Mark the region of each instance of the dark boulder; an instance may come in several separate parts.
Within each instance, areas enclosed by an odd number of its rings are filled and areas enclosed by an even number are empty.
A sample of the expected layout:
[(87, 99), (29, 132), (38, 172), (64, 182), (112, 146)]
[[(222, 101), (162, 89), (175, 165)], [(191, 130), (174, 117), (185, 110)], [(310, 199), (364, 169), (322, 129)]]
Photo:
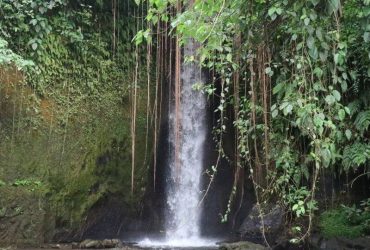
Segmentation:
[(133, 231), (137, 230), (141, 225), (137, 218), (138, 217), (135, 213), (130, 207), (130, 205), (122, 201), (122, 197), (118, 195), (111, 194), (99, 200), (96, 204), (91, 207), (87, 213), (86, 219), (80, 228), (79, 232), (74, 234), (80, 236), (73, 239), (75, 241), (79, 241), (83, 239), (108, 239), (122, 236), (123, 232), (128, 231)]
[[(261, 208), (261, 212), (257, 205), (254, 205), (247, 217), (244, 220), (238, 231), (242, 240), (251, 240), (254, 242), (264, 242), (262, 231), (262, 225), (264, 225), (264, 229), (266, 238), (269, 244), (274, 243), (281, 235), (283, 231), (283, 226), (285, 221), (284, 212), (283, 208), (279, 205), (269, 204)], [(261, 219), (260, 213), (262, 213), (262, 217)]]
[(370, 250), (370, 236), (353, 239), (349, 239), (341, 237), (336, 237), (328, 239), (326, 239), (319, 235), (313, 235), (310, 239), (310, 248), (315, 249), (336, 250)]

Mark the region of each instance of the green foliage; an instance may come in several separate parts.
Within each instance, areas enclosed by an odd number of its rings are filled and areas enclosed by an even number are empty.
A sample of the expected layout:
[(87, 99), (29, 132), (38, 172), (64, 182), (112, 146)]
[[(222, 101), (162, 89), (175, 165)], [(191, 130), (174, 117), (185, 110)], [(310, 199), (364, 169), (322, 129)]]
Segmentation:
[(342, 161), (344, 168), (344, 170), (348, 171), (352, 168), (353, 169), (355, 169), (362, 165), (363, 165), (370, 160), (370, 144), (363, 143), (359, 142), (356, 142), (352, 144), (345, 147), (343, 151), (343, 157)]
[[(153, 27), (161, 20), (172, 25), (171, 35), (177, 35), (182, 45), (192, 39), (200, 44), (194, 55), (187, 58), (210, 70), (215, 76), (207, 86), (194, 85), (194, 88), (217, 97), (220, 102), (214, 111), (221, 117), (214, 129), (216, 140), (221, 141), (227, 130), (224, 121), (233, 118), (237, 139), (238, 156), (233, 157), (241, 160), (236, 165), (249, 168), (248, 174), (255, 182), (257, 190), (265, 200), (278, 198), (295, 217), (309, 217), (311, 222), (313, 212), (318, 207), (315, 197), (319, 177), (325, 168), (338, 173), (355, 172), (359, 166), (366, 166), (369, 158), (368, 128), (370, 124), (369, 113), (369, 67), (370, 63), (369, 22), (370, 9), (369, 1), (341, 1), (337, 0), (325, 1), (255, 1), (251, 4), (245, 1), (196, 1), (190, 5), (185, 1), (179, 1), (187, 8), (173, 16), (170, 12), (176, 8), (177, 1), (150, 1), (147, 19)], [(136, 36), (138, 45), (145, 40), (143, 33), (148, 31), (142, 31)], [(262, 185), (263, 181), (254, 179), (260, 175), (267, 178), (267, 185)], [(231, 109), (238, 110), (238, 114), (228, 115), (225, 111)], [(228, 159), (234, 159), (230, 155), (225, 155), (223, 149), (217, 149)], [(298, 231), (303, 237), (309, 235)]]
[[(324, 237), (328, 238), (337, 237), (355, 238), (360, 237), (370, 232), (370, 214), (368, 210), (369, 206), (361, 206), (361, 208), (357, 208), (354, 204), (352, 207), (349, 207), (342, 205), (342, 207), (326, 211), (320, 215), (319, 221), (321, 231)], [(360, 204), (366, 204), (366, 200), (365, 200)]]
[(27, 187), (28, 190), (32, 192), (36, 190), (34, 189), (41, 189), (43, 186), (42, 182), (38, 180), (24, 179), (16, 179), (12, 184), (12, 186), (17, 187)]
[(354, 124), (356, 128), (361, 134), (365, 132), (368, 128), (370, 124), (370, 110), (366, 110), (368, 111), (363, 111), (357, 114), (356, 119), (355, 118)]
[(330, 238), (338, 236), (343, 237), (354, 238), (359, 237), (362, 235), (363, 231), (364, 230), (362, 226), (355, 226), (351, 225), (344, 211), (339, 210), (336, 210), (332, 211), (328, 211), (323, 213), (320, 218), (322, 231), (323, 235), (327, 238)]
[(9, 66), (13, 64), (20, 70), (27, 70), (28, 67), (33, 66), (35, 66), (33, 62), (29, 60), (25, 60), (20, 56), (16, 54), (11, 50), (8, 48), (8, 42), (5, 40), (0, 36), (0, 66), (5, 67)]
[(28, 44), (21, 50), (31, 52), (31, 56), (39, 54), (42, 47), (42, 40), (51, 32), (52, 28), (48, 21), (48, 17), (55, 9), (60, 10), (62, 6), (66, 5), (66, 1), (62, 0), (55, 0), (45, 1), (39, 0), (35, 1), (23, 0), (14, 2), (6, 0), (0, 3), (0, 7), (3, 17), (0, 21), (0, 32), (7, 38), (19, 40), (24, 44)]

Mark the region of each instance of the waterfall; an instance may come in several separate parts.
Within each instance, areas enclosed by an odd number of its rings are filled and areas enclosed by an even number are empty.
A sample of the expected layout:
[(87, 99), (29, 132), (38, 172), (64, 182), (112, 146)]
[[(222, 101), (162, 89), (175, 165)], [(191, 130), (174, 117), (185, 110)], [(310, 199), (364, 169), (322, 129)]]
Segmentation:
[[(168, 148), (170, 157), (167, 160), (167, 166), (168, 172), (166, 190), (168, 208), (166, 215), (166, 234), (165, 239), (153, 240), (146, 238), (138, 244), (142, 247), (168, 249), (187, 247), (206, 247), (215, 246), (216, 239), (206, 239), (201, 237), (200, 224), (201, 204), (199, 204), (202, 197), (201, 182), (201, 178), (203, 170), (203, 165), (204, 149), (207, 132), (206, 105), (207, 105), (206, 96), (199, 91), (193, 89), (193, 85), (202, 83), (202, 70), (195, 62), (184, 63), (181, 66), (180, 79), (181, 77), (181, 92), (176, 94), (180, 96), (180, 105), (176, 107), (174, 99), (169, 99), (169, 114), (168, 119), (169, 125)], [(190, 40), (183, 48), (183, 57), (186, 58), (196, 55), (197, 44)], [(174, 95), (173, 90), (174, 83), (169, 89), (172, 96)]]
[[(182, 240), (196, 239), (200, 239), (200, 227), (199, 223), (201, 210), (199, 203), (201, 196), (200, 178), (202, 174), (203, 168), (204, 144), (206, 136), (206, 96), (199, 91), (193, 89), (193, 85), (202, 82), (202, 75), (200, 67), (190, 61), (189, 63), (183, 63), (181, 70), (181, 86), (180, 119), (180, 133), (178, 159), (171, 157), (169, 164), (170, 180), (167, 191), (167, 202), (169, 206), (169, 213), (167, 217), (167, 238)], [(175, 109), (172, 107), (170, 118), (171, 127), (170, 144), (175, 148)], [(184, 46), (184, 58), (195, 55), (196, 44), (191, 41)]]

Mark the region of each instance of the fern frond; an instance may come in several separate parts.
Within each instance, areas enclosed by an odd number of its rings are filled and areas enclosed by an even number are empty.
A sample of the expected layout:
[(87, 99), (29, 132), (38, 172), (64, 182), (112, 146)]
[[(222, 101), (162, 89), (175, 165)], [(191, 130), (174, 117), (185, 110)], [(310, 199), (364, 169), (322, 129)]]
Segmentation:
[(360, 142), (356, 142), (351, 145), (346, 146), (343, 152), (343, 156), (342, 161), (345, 171), (347, 171), (351, 169), (351, 168), (355, 169), (361, 165), (365, 164), (370, 158), (370, 144)]
[(368, 128), (370, 124), (370, 110), (366, 110), (368, 111), (363, 111), (358, 114), (356, 118), (354, 123), (356, 128), (362, 133), (364, 133)]
[(348, 107), (350, 111), (350, 115), (353, 116), (353, 114), (355, 114), (360, 110), (361, 106), (361, 101), (358, 99), (357, 99), (353, 101), (348, 104), (347, 107)]

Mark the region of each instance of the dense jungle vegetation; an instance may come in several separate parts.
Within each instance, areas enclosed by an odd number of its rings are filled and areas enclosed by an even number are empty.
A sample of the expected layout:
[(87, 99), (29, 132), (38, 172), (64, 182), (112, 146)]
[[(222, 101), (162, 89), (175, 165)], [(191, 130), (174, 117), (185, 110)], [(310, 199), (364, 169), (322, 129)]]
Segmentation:
[[(370, 0), (206, 0), (202, 1), (160, 0), (136, 1), (102, 0), (1, 0), (0, 6), (0, 241), (10, 241), (20, 238), (50, 240), (54, 235), (43, 235), (39, 231), (55, 233), (54, 228), (78, 229), (90, 208), (107, 195), (117, 195), (134, 210), (139, 207), (151, 178), (156, 179), (156, 153), (161, 117), (162, 87), (169, 79), (180, 85), (181, 61), (198, 63), (210, 76), (208, 82), (194, 84), (194, 91), (201, 91), (216, 102), (214, 113), (217, 121), (213, 131), (219, 157), (227, 159), (234, 171), (234, 180), (228, 203), (221, 220), (225, 222), (238, 207), (248, 179), (252, 182), (258, 206), (262, 214), (264, 203), (278, 203), (286, 209), (291, 240), (296, 243), (307, 239), (312, 231), (318, 229), (327, 237), (339, 236), (356, 237), (370, 234), (370, 200), (369, 196), (370, 154)], [(194, 56), (182, 58), (181, 47), (191, 40), (197, 41), (199, 46)], [(219, 158), (209, 169), (211, 187), (219, 166)], [(232, 152), (224, 150), (224, 141), (232, 136), (234, 144)], [(22, 219), (10, 224), (7, 219), (16, 216)]]
[[(176, 40), (175, 60), (180, 60), (181, 46), (192, 40), (199, 43), (198, 53), (184, 60), (198, 63), (202, 67), (209, 70), (212, 76), (207, 84), (194, 84), (194, 88), (210, 96), (218, 96), (219, 102), (215, 110), (219, 117), (214, 132), (220, 156), (230, 160), (235, 168), (234, 184), (226, 211), (222, 219), (226, 221), (230, 212), (237, 207), (246, 177), (250, 178), (254, 185), (258, 205), (262, 212), (264, 204), (271, 202), (281, 203), (290, 213), (290, 223), (293, 243), (307, 239), (313, 229), (314, 215), (330, 208), (320, 219), (323, 231), (329, 236), (342, 235), (357, 237), (369, 232), (369, 187), (368, 183), (370, 151), (369, 136), (370, 114), (369, 106), (370, 52), (370, 0), (344, 1), (336, 0), (322, 1), (318, 0), (300, 1), (239, 0), (185, 1), (155, 0), (142, 3), (149, 6), (146, 18), (148, 26), (137, 34), (136, 41), (139, 45), (145, 40), (151, 44), (153, 36), (157, 41), (161, 39), (160, 31)], [(235, 133), (235, 149), (232, 155), (223, 149), (223, 141), (231, 135)], [(358, 195), (361, 201), (355, 198), (357, 191), (351, 190), (357, 181), (364, 183), (366, 192)], [(335, 185), (325, 188), (326, 178), (341, 182), (336, 190)], [(210, 186), (219, 166), (218, 161), (212, 168)], [(357, 225), (351, 229), (351, 223)]]
[[(0, 218), (1, 222), (0, 241), (14, 242), (19, 239), (42, 240), (46, 231), (46, 240), (50, 240), (54, 233), (54, 228), (78, 228), (85, 219), (87, 211), (97, 202), (109, 194), (115, 194), (133, 209), (137, 207), (144, 192), (148, 160), (142, 160), (137, 166), (134, 195), (130, 195), (131, 177), (131, 95), (133, 82), (141, 83), (143, 76), (147, 76), (146, 69), (141, 67), (135, 74), (135, 64), (139, 60), (132, 39), (138, 30), (136, 17), (138, 9), (133, 1), (103, 1), (31, 0), (9, 1), (0, 1), (0, 155)], [(146, 85), (137, 91), (137, 133), (146, 134), (146, 94), (141, 94)], [(137, 139), (138, 154), (144, 155), (146, 140), (145, 136)], [(10, 221), (12, 217), (19, 218), (15, 223)], [(152, 150), (149, 144), (147, 151)]]

